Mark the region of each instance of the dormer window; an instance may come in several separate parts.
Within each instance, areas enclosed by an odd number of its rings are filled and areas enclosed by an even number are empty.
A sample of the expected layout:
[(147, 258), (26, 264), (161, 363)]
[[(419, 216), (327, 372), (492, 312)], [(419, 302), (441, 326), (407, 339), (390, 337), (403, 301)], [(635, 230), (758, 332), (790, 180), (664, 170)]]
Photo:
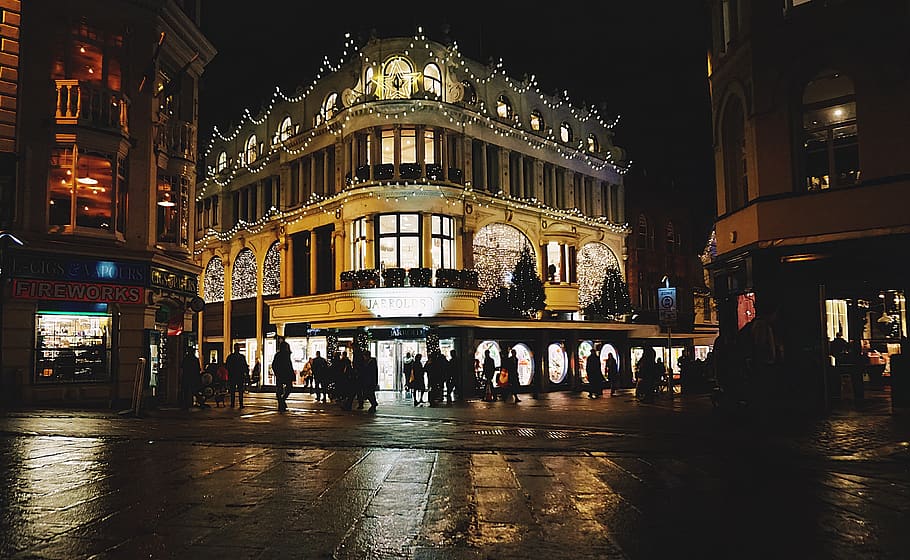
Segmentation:
[(599, 144), (597, 138), (594, 134), (589, 134), (587, 138), (587, 150), (591, 153), (595, 153), (599, 152)]
[(541, 132), (544, 128), (544, 121), (542, 115), (539, 110), (533, 110), (530, 115), (530, 126), (532, 131)]
[(572, 130), (570, 126), (567, 122), (562, 122), (560, 126), (560, 138), (562, 142), (567, 143), (571, 142), (573, 139), (573, 135)]
[(497, 101), (496, 112), (498, 117), (510, 120), (514, 118), (514, 114), (510, 100), (504, 95), (500, 95)]
[(286, 116), (282, 121), (279, 127), (279, 140), (283, 142), (289, 139), (293, 134), (293, 124), (290, 116)]
[(423, 87), (425, 91), (438, 97), (442, 97), (442, 87), (441, 74), (439, 68), (436, 64), (430, 63), (425, 66), (423, 74)]
[(375, 95), (377, 89), (377, 85), (374, 79), (374, 69), (372, 66), (368, 66), (365, 71), (364, 74), (363, 88), (366, 95)]
[(227, 167), (227, 153), (223, 150), (218, 156), (216, 166), (216, 172), (223, 172)]
[(380, 97), (383, 99), (406, 99), (410, 98), (414, 90), (415, 82), (415, 77), (411, 63), (407, 59), (397, 56), (388, 60), (384, 66), (382, 79)]
[(245, 157), (247, 165), (251, 164), (257, 160), (258, 156), (258, 143), (255, 134), (249, 137), (245, 144)]

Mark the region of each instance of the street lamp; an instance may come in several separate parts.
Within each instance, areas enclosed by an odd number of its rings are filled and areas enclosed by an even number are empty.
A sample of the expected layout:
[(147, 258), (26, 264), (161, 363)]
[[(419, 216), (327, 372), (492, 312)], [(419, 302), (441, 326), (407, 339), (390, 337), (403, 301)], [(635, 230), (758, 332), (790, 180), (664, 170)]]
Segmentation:
[[(4, 360), (3, 357), (3, 333), (5, 329), (4, 320), (4, 314), (3, 310), (6, 291), (6, 284), (5, 274), (6, 270), (5, 263), (7, 249), (12, 245), (21, 247), (26, 243), (10, 231), (0, 230), (0, 387), (2, 387), (5, 375), (3, 369)], [(4, 393), (8, 393), (12, 388), (5, 388)]]

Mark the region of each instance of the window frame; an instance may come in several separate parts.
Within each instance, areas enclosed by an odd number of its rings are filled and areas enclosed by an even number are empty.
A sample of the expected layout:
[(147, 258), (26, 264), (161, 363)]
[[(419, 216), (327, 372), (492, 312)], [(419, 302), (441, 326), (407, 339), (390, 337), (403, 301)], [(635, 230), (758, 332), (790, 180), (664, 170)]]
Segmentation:
[(574, 135), (571, 126), (566, 120), (560, 123), (559, 135), (562, 142), (567, 144), (572, 142), (574, 139)]
[[(417, 260), (415, 267), (423, 266), (422, 236), (423, 226), (421, 213), (409, 212), (401, 212), (399, 213), (388, 213), (376, 214), (374, 222), (375, 233), (374, 238), (376, 239), (374, 255), (378, 268), (391, 267), (383, 261), (382, 246), (384, 240), (395, 239), (395, 258), (394, 267), (401, 268), (411, 268), (402, 265), (402, 238), (417, 239)], [(402, 232), (402, 220), (403, 216), (412, 216), (417, 219), (417, 232)], [(383, 232), (382, 227), (383, 217), (395, 216), (395, 231)]]
[[(440, 268), (455, 268), (456, 259), (455, 230), (455, 219), (451, 216), (440, 214), (431, 214), (431, 267), (434, 271)], [(436, 241), (439, 240), (439, 255), (437, 260)], [(449, 225), (447, 235), (445, 224)]]
[(430, 93), (438, 97), (442, 98), (442, 75), (439, 66), (432, 62), (425, 65), (422, 76), (423, 88), (425, 92)]
[(259, 155), (258, 150), (258, 141), (255, 134), (251, 134), (247, 139), (244, 145), (244, 159), (247, 165), (250, 165), (256, 161)]

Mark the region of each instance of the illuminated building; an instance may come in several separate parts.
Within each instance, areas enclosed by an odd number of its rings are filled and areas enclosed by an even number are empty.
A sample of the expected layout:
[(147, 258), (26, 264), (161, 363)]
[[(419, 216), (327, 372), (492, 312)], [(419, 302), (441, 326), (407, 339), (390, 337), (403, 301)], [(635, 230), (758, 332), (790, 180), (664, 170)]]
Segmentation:
[[(540, 391), (576, 387), (583, 381), (576, 356), (593, 342), (612, 344), (627, 368), (628, 334), (638, 327), (626, 321), (586, 321), (582, 311), (595, 298), (608, 266), (623, 271), (627, 228), (624, 212), (624, 153), (611, 142), (615, 119), (540, 92), (534, 79), (516, 80), (500, 64), (484, 65), (462, 57), (456, 45), (430, 41), (419, 30), (414, 38), (373, 38), (364, 45), (345, 44), (346, 58), (325, 65), (311, 85), (290, 95), (277, 91), (259, 114), (245, 113), (236, 128), (215, 131), (203, 152), (207, 175), (197, 191), (197, 260), (203, 271), (203, 354), (220, 357), (233, 341), (241, 342), (248, 357), (270, 362), (278, 335), (291, 340), (298, 371), (308, 355), (352, 349), (358, 338), (378, 356), (382, 389), (401, 387), (400, 363), (407, 353), (457, 350), (463, 385), (471, 383), (472, 362), (489, 346), (498, 354), (520, 343), (522, 383), (528, 385), (536, 374)], [(510, 278), (522, 246), (530, 248), (546, 294), (546, 308), (539, 317), (497, 318), (481, 315), (480, 310)], [(274, 383), (265, 367), (265, 384)]]
[(99, 404), (115, 406), (131, 400), (140, 358), (145, 358), (144, 382), (147, 394), (176, 399), (179, 355), (194, 339), (180, 335), (194, 329), (189, 305), (196, 296), (199, 270), (192, 259), (194, 226), (192, 211), (196, 169), (197, 81), (215, 51), (198, 29), (198, 3), (158, 0), (127, 2), (101, 0), (28, 2), (2, 2), (0, 89), (2, 100), (0, 136), (0, 229), (8, 234), (3, 243), (0, 306), (3, 394), (13, 402), (29, 404)]
[(721, 335), (730, 336), (753, 317), (753, 310), (764, 302), (779, 309), (777, 329), (783, 352), (783, 372), (788, 388), (802, 390), (823, 406), (841, 390), (837, 364), (830, 351), (830, 343), (840, 331), (855, 351), (854, 362), (873, 385), (890, 373), (890, 356), (907, 352), (906, 294), (908, 287), (905, 263), (910, 241), (910, 169), (908, 165), (907, 112), (905, 100), (910, 92), (904, 37), (910, 20), (906, 2), (794, 0), (769, 1), (717, 0), (708, 3), (714, 31), (709, 61), (717, 176), (716, 252), (709, 263), (719, 310)]

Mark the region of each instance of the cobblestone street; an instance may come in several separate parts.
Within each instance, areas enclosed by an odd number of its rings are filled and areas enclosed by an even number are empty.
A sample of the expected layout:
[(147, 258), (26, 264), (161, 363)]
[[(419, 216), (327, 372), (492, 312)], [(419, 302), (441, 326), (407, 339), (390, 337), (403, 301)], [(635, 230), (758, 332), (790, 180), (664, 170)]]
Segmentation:
[(873, 403), (860, 413), (846, 408), (819, 419), (734, 422), (713, 412), (705, 396), (677, 397), (649, 406), (636, 403), (629, 394), (595, 401), (573, 394), (553, 394), (515, 404), (472, 402), (418, 408), (398, 395), (383, 394), (377, 415), (316, 403), (309, 394), (293, 394), (289, 413), (275, 413), (274, 395), (249, 395), (245, 409), (150, 410), (137, 418), (101, 411), (15, 410), (0, 414), (5, 505), (0, 522), (0, 558), (650, 558), (904, 558), (910, 543), (905, 527), (910, 499), (909, 414)]

